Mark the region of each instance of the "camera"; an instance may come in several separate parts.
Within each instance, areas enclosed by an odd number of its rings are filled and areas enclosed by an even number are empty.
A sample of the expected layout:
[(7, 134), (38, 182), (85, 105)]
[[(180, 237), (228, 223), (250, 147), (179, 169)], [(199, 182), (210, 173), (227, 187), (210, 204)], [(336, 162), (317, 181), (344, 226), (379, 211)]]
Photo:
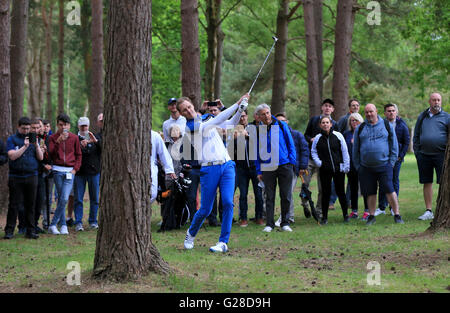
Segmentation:
[(210, 106), (218, 106), (218, 102), (216, 101), (208, 101), (207, 105)]
[(37, 139), (36, 134), (37, 133), (32, 132), (28, 134), (29, 141), (31, 144), (35, 144)]

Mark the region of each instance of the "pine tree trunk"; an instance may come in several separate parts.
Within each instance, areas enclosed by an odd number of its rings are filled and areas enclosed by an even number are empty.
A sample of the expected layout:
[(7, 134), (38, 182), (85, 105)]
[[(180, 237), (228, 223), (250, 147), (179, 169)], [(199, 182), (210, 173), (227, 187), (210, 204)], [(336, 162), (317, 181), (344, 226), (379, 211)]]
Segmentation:
[(11, 81), (11, 114), (12, 122), (14, 125), (23, 114), (24, 92), (24, 81), (26, 73), (26, 54), (27, 32), (29, 8), (29, 0), (14, 0), (11, 15), (11, 50), (10, 59)]
[(316, 50), (318, 71), (319, 85), (319, 98), (323, 100), (323, 50), (322, 46), (323, 34), (322, 9), (323, 5), (322, 4), (322, 0), (314, 0), (314, 18), (316, 33)]
[[(54, 5), (53, 1), (49, 1), (44, 0), (42, 4), (42, 16), (45, 29), (46, 54), (46, 114), (46, 118), (52, 123), (54, 123), (53, 114), (52, 100), (51, 93), (51, 76), (52, 70), (51, 72), (52, 56), (52, 30), (51, 32), (52, 27), (51, 20), (52, 22), (53, 6)], [(49, 12), (47, 16), (47, 3), (49, 2)]]
[(92, 59), (91, 42), (90, 38), (92, 38), (91, 33), (91, 25), (90, 16), (92, 15), (91, 10), (91, 4), (87, 1), (83, 1), (81, 4), (81, 27), (80, 31), (81, 35), (81, 53), (83, 57), (84, 71), (85, 84), (84, 93), (88, 96), (88, 100), (87, 107), (89, 107), (91, 102), (91, 87)]
[(450, 186), (450, 135), (449, 133), (445, 155), (445, 158), (443, 166), (443, 170), (440, 183), (434, 218), (431, 223), (431, 226), (427, 230), (427, 232), (431, 232), (433, 233), (440, 230), (448, 230), (450, 227), (450, 192), (449, 194)]
[(200, 51), (198, 35), (198, 0), (181, 0), (181, 32), (182, 50), (181, 54), (182, 60), (182, 95), (189, 97), (197, 110), (199, 109), (202, 101), (201, 96), (200, 56)]
[(95, 133), (99, 131), (95, 122), (98, 116), (103, 110), (103, 11), (102, 0), (92, 0), (92, 26), (91, 30), (92, 36), (92, 59), (91, 98), (89, 111), (89, 115), (91, 122), (91, 130)]
[(214, 84), (214, 99), (220, 99), (221, 95), (221, 84), (222, 72), (223, 50), (223, 45), (225, 37), (225, 33), (222, 30), (221, 26), (219, 25), (217, 32), (217, 57), (215, 73)]
[(220, 16), (220, 12), (221, 0), (206, 0), (206, 15), (207, 25), (206, 29), (207, 37), (208, 52), (206, 62), (205, 71), (205, 75), (204, 90), (205, 98), (214, 101), (213, 96), (215, 93), (214, 86), (215, 88), (215, 80), (216, 76), (215, 73), (217, 66), (218, 54), (217, 56), (218, 38), (218, 31)]
[[(151, 241), (151, 207), (150, 200), (151, 184), (150, 180), (151, 120), (151, 1), (145, 0), (111, 0), (108, 15), (108, 29), (107, 60), (105, 86), (105, 126), (103, 130), (102, 172), (100, 189), (99, 228), (96, 245), (93, 274), (96, 278), (119, 281), (139, 278), (152, 271), (160, 273), (169, 273), (169, 267)], [(120, 137), (116, 134), (120, 129)]]
[[(6, 139), (12, 133), (11, 114), (11, 97), (10, 88), (11, 88), (10, 65), (10, 0), (5, 1), (0, 1), (0, 138), (6, 145)], [(0, 214), (7, 212), (9, 194), (7, 180), (8, 182), (8, 166), (6, 165), (0, 167), (0, 190)]]
[(65, 112), (64, 107), (64, 25), (65, 21), (64, 16), (64, 0), (59, 0), (59, 26), (58, 49), (58, 114)]
[(38, 105), (39, 107), (38, 116), (42, 117), (45, 116), (44, 110), (45, 94), (46, 86), (45, 65), (45, 57), (46, 53), (45, 50), (45, 46), (41, 46), (39, 54), (39, 77), (38, 98)]
[(335, 103), (335, 110), (333, 114), (334, 119), (336, 120), (347, 113), (348, 109), (349, 89), (349, 78), (351, 54), (352, 37), (353, 33), (354, 17), (355, 13), (353, 9), (354, 0), (339, 0), (338, 2), (335, 33), (335, 44), (333, 81), (332, 92), (332, 96)]
[(271, 110), (274, 114), (284, 112), (284, 105), (286, 96), (285, 92), (286, 88), (286, 75), (287, 53), (288, 29), (289, 0), (281, 0), (277, 18), (277, 35), (278, 41), (275, 46), (274, 59), (274, 70), (272, 94)]
[(319, 80), (318, 65), (317, 47), (316, 36), (316, 28), (314, 18), (314, 4), (312, 0), (305, 0), (303, 3), (304, 10), (305, 30), (306, 41), (307, 59), (308, 94), (308, 99), (310, 116), (314, 116), (320, 114), (320, 108), (321, 100)]

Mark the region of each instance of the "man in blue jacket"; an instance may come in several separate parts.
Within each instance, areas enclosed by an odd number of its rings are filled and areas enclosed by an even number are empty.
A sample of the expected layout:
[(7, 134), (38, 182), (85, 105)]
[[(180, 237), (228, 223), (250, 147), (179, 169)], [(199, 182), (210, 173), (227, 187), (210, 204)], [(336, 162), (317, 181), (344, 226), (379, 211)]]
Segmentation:
[(294, 141), (289, 128), (286, 123), (279, 121), (271, 114), (270, 107), (266, 104), (260, 104), (256, 109), (262, 123), (259, 128), (258, 145), (258, 150), (256, 164), (256, 168), (258, 175), (258, 179), (263, 182), (266, 196), (266, 226), (263, 231), (266, 232), (271, 232), (275, 226), (274, 215), (275, 196), (277, 180), (279, 185), (280, 191), (281, 213), (282, 219), (280, 225), (283, 231), (292, 231), (289, 225), (288, 215), (292, 200), (292, 183), (296, 162), (296, 153)]
[(18, 122), (18, 126), (16, 134), (10, 136), (7, 141), (7, 152), (9, 160), (9, 175), (8, 179), (9, 193), (9, 199), (10, 199), (7, 216), (7, 220), (4, 239), (9, 239), (13, 238), (14, 230), (19, 209), (23, 207), (24, 211), (26, 232), (25, 237), (35, 239), (39, 237), (36, 233), (35, 225), (34, 206), (38, 183), (38, 173), (39, 161), (43, 161), (43, 153), (36, 139), (36, 134), (30, 135), (31, 125), (31, 120), (27, 117), (21, 117)]
[(375, 223), (375, 216), (377, 188), (378, 184), (380, 185), (380, 190), (385, 193), (389, 203), (394, 211), (394, 221), (397, 223), (404, 223), (399, 213), (398, 199), (393, 186), (393, 168), (398, 158), (398, 145), (396, 136), (392, 125), (385, 121), (377, 114), (377, 110), (374, 104), (367, 104), (364, 111), (366, 120), (356, 128), (354, 136), (353, 155), (353, 159), (354, 167), (358, 172), (362, 194), (367, 197), (367, 201), (370, 215), (368, 218), (366, 225), (371, 225)]
[(432, 189), (433, 179), (433, 171), (436, 171), (437, 183), (440, 184), (443, 168), (450, 124), (450, 115), (446, 112), (442, 110), (442, 96), (438, 93), (431, 93), (429, 100), (430, 107), (419, 115), (415, 127), (413, 141), (413, 145), (414, 151), (417, 161), (419, 173), (419, 181), (423, 186), (423, 192), (426, 209), (425, 213), (418, 218), (421, 220), (427, 220), (435, 218), (432, 212), (432, 201), (433, 193)]
[[(407, 124), (398, 116), (398, 108), (396, 104), (389, 103), (384, 106), (384, 110), (385, 118), (393, 127), (395, 131), (397, 138), (399, 154), (398, 153), (398, 158), (393, 168), (393, 183), (394, 189), (398, 198), (399, 192), (399, 175), (401, 166), (405, 156), (408, 150), (410, 142), (410, 138), (409, 131)], [(386, 197), (384, 193), (380, 192), (378, 200), (379, 205), (374, 215), (385, 214), (385, 209), (388, 203)], [(391, 213), (393, 216), (393, 212), (391, 208)]]
[[(304, 175), (308, 167), (309, 153), (309, 146), (303, 134), (299, 131), (295, 130), (288, 126), (288, 127), (291, 132), (295, 146), (296, 154), (296, 161), (293, 178), (292, 185), (292, 199), (288, 215), (288, 219), (290, 223), (294, 223), (294, 191), (297, 181), (299, 175)], [(284, 113), (278, 113), (276, 116), (277, 120), (284, 122), (289, 125), (289, 121)], [(311, 216), (310, 212), (304, 206), (304, 211), (307, 218)], [(281, 214), (280, 217), (275, 224), (278, 228), (281, 224)]]

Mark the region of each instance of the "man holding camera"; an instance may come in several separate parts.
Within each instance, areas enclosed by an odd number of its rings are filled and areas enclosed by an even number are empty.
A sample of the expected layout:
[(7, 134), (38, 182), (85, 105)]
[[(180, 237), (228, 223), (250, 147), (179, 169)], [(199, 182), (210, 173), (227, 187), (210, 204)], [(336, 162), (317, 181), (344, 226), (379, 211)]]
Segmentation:
[(75, 231), (84, 231), (82, 220), (83, 218), (83, 202), (86, 185), (87, 183), (89, 191), (90, 209), (89, 217), (88, 221), (91, 229), (98, 229), (97, 215), (99, 204), (100, 165), (101, 157), (101, 141), (93, 133), (89, 131), (90, 122), (87, 117), (80, 117), (78, 121), (78, 135), (80, 142), (82, 154), (82, 162), (79, 171), (76, 173), (74, 181), (74, 201), (75, 223)]
[(9, 162), (9, 176), (8, 180), (9, 192), (9, 199), (10, 199), (7, 216), (7, 223), (5, 229), (5, 239), (12, 239), (19, 209), (23, 207), (24, 211), (26, 232), (25, 235), (27, 238), (36, 239), (40, 236), (36, 235), (34, 219), (34, 204), (36, 196), (38, 181), (38, 171), (39, 163), (43, 158), (43, 153), (36, 139), (36, 133), (30, 133), (31, 125), (31, 120), (27, 117), (21, 117), (18, 122), (17, 133), (9, 137), (7, 141), (7, 147)]
[[(53, 170), (55, 188), (56, 188), (58, 196), (56, 210), (50, 225), (49, 230), (49, 234), (68, 234), (65, 216), (65, 208), (71, 191), (73, 186), (74, 176), (76, 172), (80, 170), (82, 159), (82, 155), (80, 143), (78, 136), (69, 132), (70, 126), (70, 118), (66, 114), (62, 113), (57, 116), (57, 132), (50, 137), (49, 144), (50, 157), (53, 163), (52, 171)], [(59, 221), (61, 224), (61, 229), (59, 232), (56, 226)]]

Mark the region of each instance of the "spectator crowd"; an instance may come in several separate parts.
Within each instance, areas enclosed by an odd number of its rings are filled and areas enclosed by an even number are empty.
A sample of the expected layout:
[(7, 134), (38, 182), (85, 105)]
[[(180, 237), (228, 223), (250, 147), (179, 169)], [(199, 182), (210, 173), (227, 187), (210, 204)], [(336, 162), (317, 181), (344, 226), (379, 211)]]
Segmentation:
[[(348, 104), (348, 113), (335, 122), (332, 117), (335, 107), (332, 99), (324, 99), (321, 105), (321, 114), (310, 118), (304, 133), (292, 128), (285, 112), (271, 112), (271, 107), (264, 103), (257, 106), (250, 122), (246, 102), (249, 95), (245, 95), (235, 104), (227, 109), (220, 100), (204, 101), (198, 113), (188, 97), (170, 98), (167, 105), (170, 116), (163, 124), (161, 134), (151, 130), (151, 201), (163, 201), (157, 195), (180, 175), (184, 167), (189, 167), (189, 184), (185, 193), (190, 225), (185, 242), (185, 249), (193, 249), (195, 236), (204, 221), (222, 229), (218, 244), (209, 249), (214, 252), (226, 252), (232, 222), (246, 228), (251, 221), (262, 226), (262, 231), (269, 233), (279, 226), (282, 231), (292, 232), (291, 224), (295, 222), (294, 207), (296, 200), (294, 193), (298, 180), (301, 184), (300, 200), (306, 218), (314, 217), (320, 225), (328, 225), (328, 211), (334, 209), (334, 202), (338, 199), (341, 207), (343, 224), (360, 217), (367, 225), (374, 225), (379, 214), (385, 214), (388, 206), (395, 223), (404, 224), (399, 208), (400, 170), (411, 141), (409, 128), (400, 116), (397, 105), (392, 103), (384, 105), (384, 118), (373, 104), (369, 103), (362, 107), (357, 99), (351, 99)], [(89, 228), (98, 229), (99, 190), (101, 167), (103, 114), (99, 115), (96, 122), (101, 132), (94, 134), (89, 129), (91, 121), (85, 116), (77, 120), (78, 133), (69, 132), (72, 124), (68, 115), (61, 113), (56, 120), (56, 132), (51, 132), (51, 121), (35, 118), (22, 117), (17, 122), (17, 131), (4, 142), (0, 140), (0, 165), (8, 164), (9, 204), (4, 239), (13, 239), (18, 220), (18, 233), (32, 239), (38, 239), (40, 234), (67, 235), (71, 226), (77, 231), (84, 231), (83, 204), (87, 185), (89, 197)], [(434, 218), (432, 207), (432, 187), (435, 174), (438, 185), (441, 179), (450, 121), (449, 114), (442, 109), (442, 96), (438, 93), (432, 93), (429, 98), (429, 106), (418, 116), (412, 140), (426, 209), (419, 220), (429, 220)], [(254, 215), (250, 219), (248, 198), (250, 181), (254, 197)], [(239, 188), (238, 221), (233, 218), (233, 198)], [(315, 173), (317, 178), (317, 200), (311, 198), (310, 186)], [(275, 203), (277, 187), (279, 192), (280, 206), (279, 216), (275, 217)], [(57, 207), (52, 211), (53, 197)]]

